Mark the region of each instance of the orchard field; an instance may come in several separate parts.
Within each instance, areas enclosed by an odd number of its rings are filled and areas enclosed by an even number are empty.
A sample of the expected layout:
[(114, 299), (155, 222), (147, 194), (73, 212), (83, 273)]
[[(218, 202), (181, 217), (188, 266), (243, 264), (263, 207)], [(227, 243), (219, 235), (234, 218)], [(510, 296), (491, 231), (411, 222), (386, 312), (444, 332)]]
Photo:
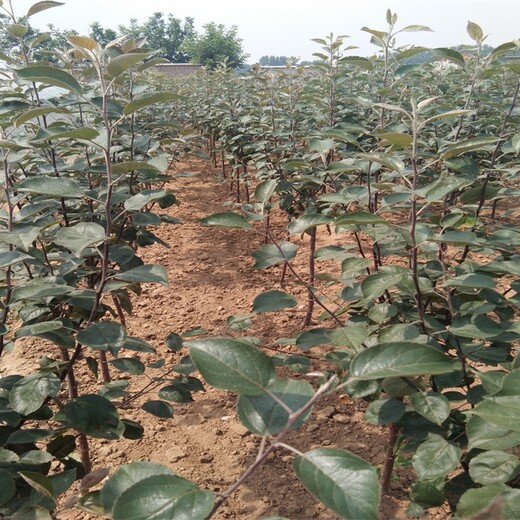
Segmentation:
[(119, 37), (104, 47), (88, 36), (69, 36), (69, 48), (48, 52), (48, 62), (34, 58), (47, 36), (27, 30), (31, 17), (60, 3), (36, 2), (22, 19), (5, 7), (12, 20), (4, 29), (16, 43), (3, 60), (0, 107), (2, 168), (0, 251), (1, 284), (0, 361), (0, 516), (21, 519), (76, 518), (157, 519), (256, 518), (270, 519), (519, 518), (520, 372), (518, 360), (520, 288), (518, 156), (520, 152), (520, 65), (518, 40), (487, 50), (483, 28), (469, 21), (467, 49), (400, 47), (399, 34), (431, 30), (423, 25), (400, 26), (397, 15), (388, 10), (381, 29), (363, 28), (374, 45), (374, 57), (358, 57), (345, 36), (317, 38), (314, 65), (273, 70), (258, 68), (237, 75), (225, 60), (214, 70), (172, 81), (152, 71), (160, 61), (142, 38)]

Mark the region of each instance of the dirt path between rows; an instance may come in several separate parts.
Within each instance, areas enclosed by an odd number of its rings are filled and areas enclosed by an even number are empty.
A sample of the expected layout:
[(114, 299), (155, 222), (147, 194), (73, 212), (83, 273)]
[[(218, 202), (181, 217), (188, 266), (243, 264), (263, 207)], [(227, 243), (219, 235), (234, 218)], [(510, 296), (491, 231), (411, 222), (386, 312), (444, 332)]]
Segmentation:
[[(264, 291), (278, 288), (279, 267), (258, 271), (252, 269), (253, 260), (249, 254), (263, 243), (261, 233), (205, 227), (198, 222), (201, 217), (230, 208), (226, 204), (230, 197), (228, 184), (219, 182), (210, 164), (195, 158), (178, 165), (171, 186), (181, 204), (164, 211), (182, 220), (181, 225), (165, 225), (156, 231), (159, 237), (170, 245), (169, 249), (158, 245), (144, 249), (144, 261), (163, 264), (169, 273), (169, 287), (146, 285), (141, 297), (135, 301), (134, 312), (127, 323), (129, 333), (149, 341), (166, 360), (166, 366), (149, 374), (158, 375), (180, 360), (187, 352), (169, 353), (164, 337), (170, 332), (182, 333), (197, 327), (206, 328), (210, 336), (251, 335), (261, 339), (262, 345), (276, 348), (276, 338), (293, 337), (300, 330), (304, 314), (305, 290), (289, 277), (285, 289), (299, 299), (299, 307), (282, 312), (261, 314), (254, 318), (252, 327), (245, 333), (230, 330), (226, 325), (227, 316), (249, 313), (255, 296)], [(149, 460), (168, 465), (178, 474), (216, 492), (224, 492), (255, 459), (260, 439), (250, 433), (236, 419), (234, 395), (208, 388), (206, 392), (194, 393), (194, 403), (174, 404), (174, 419), (157, 419), (140, 409), (141, 399), (134, 408), (121, 411), (123, 416), (141, 422), (146, 429), (141, 440), (111, 442), (100, 440), (91, 441), (94, 467), (110, 467), (136, 460)], [(257, 519), (263, 516), (282, 516), (294, 520), (332, 520), (338, 518), (314, 499), (299, 483), (291, 469), (292, 456), (287, 453), (275, 453), (215, 515), (216, 519)], [(376, 464), (381, 464), (385, 447), (385, 430), (363, 423), (363, 406), (342, 397), (318, 404), (310, 420), (286, 441), (301, 451), (321, 446), (335, 446), (347, 449)], [(393, 483), (392, 496), (383, 498), (381, 520), (405, 518), (407, 478), (405, 474)], [(12, 372), (25, 358), (35, 363), (38, 356), (22, 347), (2, 359), (1, 373)], [(55, 518), (62, 520), (85, 520), (93, 517), (84, 513), (60, 510)], [(90, 372), (79, 377), (85, 387), (97, 384)], [(447, 517), (442, 509), (427, 517), (439, 520)], [(134, 388), (147, 384), (149, 380), (142, 376), (137, 378)], [(139, 354), (144, 363), (157, 359), (153, 355)], [(304, 273), (303, 257), (294, 264)], [(125, 375), (113, 369), (114, 379)]]

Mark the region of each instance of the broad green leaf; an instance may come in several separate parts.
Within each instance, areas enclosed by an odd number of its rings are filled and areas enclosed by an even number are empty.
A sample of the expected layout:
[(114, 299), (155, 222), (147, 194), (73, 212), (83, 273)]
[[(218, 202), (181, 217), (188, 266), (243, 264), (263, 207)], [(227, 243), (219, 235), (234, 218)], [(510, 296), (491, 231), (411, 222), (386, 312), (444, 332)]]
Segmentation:
[(436, 57), (447, 60), (465, 69), (465, 63), (463, 55), (456, 51), (451, 49), (445, 48), (437, 48), (432, 50)]
[(161, 474), (142, 479), (120, 494), (114, 505), (112, 516), (113, 520), (164, 520), (168, 519), (183, 520), (204, 520), (211, 512), (214, 502), (214, 494), (210, 491), (200, 489), (195, 483), (175, 475)]
[(472, 479), (482, 485), (489, 485), (508, 482), (517, 476), (520, 469), (520, 462), (517, 456), (511, 453), (507, 453), (503, 451), (492, 450), (480, 453), (471, 459), (469, 466), (469, 473)]
[(75, 180), (66, 178), (61, 178), (42, 176), (27, 178), (19, 184), (17, 188), (18, 191), (30, 193), (38, 195), (45, 195), (50, 197), (69, 198), (82, 198), (84, 194), (80, 186)]
[(127, 282), (152, 283), (159, 283), (165, 286), (168, 286), (168, 274), (166, 270), (162, 265), (156, 264), (146, 264), (148, 265), (139, 266), (124, 272), (117, 273), (115, 277), (119, 280)]
[(39, 107), (28, 110), (16, 118), (14, 122), (16, 126), (20, 126), (25, 123), (35, 118), (52, 113), (65, 113), (66, 111), (57, 107), (53, 106), (42, 106), (44, 107)]
[(75, 46), (92, 51), (96, 50), (99, 46), (98, 42), (91, 38), (86, 36), (72, 35), (67, 37), (70, 43), (71, 43)]
[(381, 273), (375, 273), (366, 277), (361, 284), (361, 288), (364, 299), (371, 300), (378, 298), (390, 288), (395, 286), (403, 280), (404, 276), (399, 274)]
[(331, 139), (324, 139), (312, 138), (309, 142), (309, 147), (311, 151), (317, 152), (321, 154), (327, 154), (334, 146), (334, 141)]
[[(122, 371), (134, 375), (139, 375), (145, 373), (145, 366), (139, 359), (131, 357), (130, 358), (118, 358), (112, 361), (113, 366)], [(126, 347), (126, 341), (125, 344)]]
[(397, 342), (393, 343), (382, 343), (361, 352), (352, 359), (350, 366), (350, 380), (365, 380), (389, 377), (400, 377), (427, 374), (432, 375), (449, 373), (457, 368), (457, 362), (435, 348), (421, 343), (405, 342)]
[(130, 488), (137, 483), (151, 476), (173, 475), (172, 471), (165, 466), (145, 461), (140, 461), (120, 466), (112, 476), (107, 481), (101, 490), (101, 502), (106, 512), (110, 514), (113, 510), (114, 505), (123, 492)]
[(16, 491), (16, 486), (11, 474), (3, 469), (0, 469), (0, 507), (9, 501), (14, 495)]
[(261, 182), (256, 186), (254, 195), (256, 200), (264, 206), (267, 204), (274, 193), (278, 184), (278, 181), (273, 179), (274, 180), (269, 180)]
[(161, 388), (158, 395), (162, 399), (172, 402), (179, 403), (183, 403), (192, 402), (193, 400), (191, 393), (188, 389), (181, 385), (177, 384), (172, 384)]
[(447, 398), (441, 394), (433, 392), (418, 392), (411, 394), (410, 399), (411, 404), (414, 410), (421, 415), (432, 422), (439, 425), (439, 426), (446, 420), (450, 413), (450, 404)]
[(417, 450), (412, 459), (412, 464), (420, 480), (432, 480), (446, 476), (458, 466), (461, 453), (461, 449), (445, 440), (442, 436), (435, 434), (430, 434), (427, 440), (420, 445)]
[(21, 471), (17, 473), (22, 477), (25, 482), (38, 492), (45, 496), (49, 497), (53, 497), (53, 491), (52, 484), (49, 478), (44, 475), (40, 473), (28, 471)]
[(273, 362), (266, 354), (250, 344), (242, 341), (222, 338), (211, 338), (213, 339), (191, 341), (186, 344), (189, 350), (191, 358), (196, 367), (207, 382), (214, 387), (247, 395), (255, 395), (262, 394), (267, 386), (272, 382), (275, 376)]
[(373, 63), (369, 59), (361, 57), (346, 57), (342, 59), (343, 64), (344, 63), (349, 63), (347, 64), (353, 65), (363, 70), (371, 71), (375, 68), (374, 67)]
[(26, 225), (28, 226), (15, 226), (13, 232), (4, 231), (0, 231), (0, 241), (6, 242), (22, 249), (27, 252), (32, 245), (33, 242), (38, 238), (40, 231), (40, 227)]
[(111, 76), (116, 77), (122, 74), (127, 70), (141, 62), (151, 54), (149, 53), (130, 53), (128, 54), (123, 54), (115, 57), (110, 60), (107, 67), (107, 71)]
[(448, 280), (444, 284), (444, 286), (449, 287), (456, 287), (474, 289), (490, 288), (491, 289), (495, 288), (495, 282), (492, 277), (476, 273), (471, 273), (463, 275), (457, 276)]
[(56, 235), (55, 243), (69, 250), (78, 258), (82, 256), (82, 254), (86, 248), (100, 245), (105, 239), (105, 230), (101, 225), (90, 222), (82, 222), (73, 226), (60, 228)]
[(164, 103), (170, 101), (179, 99), (181, 97), (179, 95), (171, 92), (157, 92), (157, 93), (133, 100), (125, 106), (123, 111), (124, 115), (130, 115), (143, 108), (156, 104), (160, 103)]
[(56, 420), (84, 434), (99, 438), (112, 439), (117, 439), (121, 437), (125, 428), (114, 405), (105, 398), (98, 395), (83, 395), (69, 401), (65, 405), (62, 410), (55, 415)]
[(30, 28), (26, 25), (20, 24), (10, 24), (5, 26), (5, 31), (11, 36), (15, 38), (21, 38), (25, 35), (26, 35), (29, 29)]
[(174, 415), (174, 411), (172, 406), (168, 403), (164, 401), (160, 400), (151, 400), (146, 402), (142, 405), (142, 409), (153, 415), (157, 417), (164, 418), (172, 418)]
[(29, 146), (24, 146), (14, 141), (4, 139), (0, 139), (0, 148), (3, 149), (18, 151), (32, 148)]
[(57, 86), (78, 93), (82, 93), (82, 87), (72, 75), (58, 68), (39, 65), (16, 70), (17, 75), (21, 78), (29, 81), (40, 82), (49, 85)]
[(138, 211), (151, 202), (161, 199), (167, 195), (168, 191), (163, 189), (159, 190), (154, 190), (146, 189), (133, 196), (128, 199), (124, 202), (124, 208), (128, 211)]
[(9, 405), (12, 410), (22, 415), (28, 415), (41, 407), (48, 396), (54, 396), (58, 393), (61, 383), (58, 377), (51, 373), (34, 373), (19, 380), (13, 387), (9, 395)]
[[(314, 395), (313, 389), (308, 382), (288, 379), (277, 379), (265, 389), (264, 393), (252, 396), (240, 395), (237, 406), (237, 413), (240, 420), (251, 432), (260, 435), (277, 435), (287, 426), (289, 419), (289, 412), (281, 406), (280, 401), (284, 403), (293, 413), (304, 407)], [(298, 428), (310, 414), (310, 409), (291, 425), (290, 431)]]
[(378, 152), (374, 152), (369, 154), (359, 154), (359, 158), (360, 157), (369, 161), (377, 163), (390, 169), (395, 171), (400, 172), (404, 170), (405, 166), (402, 160), (392, 155), (387, 153)]
[(473, 22), (469, 21), (468, 20), (467, 28), (467, 32), (470, 37), (476, 42), (480, 44), (484, 38), (484, 34), (482, 28), (477, 24)]
[(282, 262), (286, 262), (293, 259), (296, 255), (297, 251), (297, 246), (289, 242), (282, 242), (278, 244), (267, 244), (261, 247), (252, 253), (252, 255), (256, 262), (255, 261), (254, 269), (263, 269), (277, 264)]
[(179, 334), (172, 332), (167, 336), (165, 341), (167, 345), (169, 350), (173, 352), (177, 352), (181, 350), (183, 347), (183, 340), (182, 338)]
[(66, 139), (93, 140), (100, 135), (94, 128), (86, 127), (75, 128), (67, 127), (51, 127), (50, 129), (40, 128), (36, 136), (31, 141), (31, 143), (40, 143), (46, 141), (52, 141), (56, 139)]
[(322, 328), (319, 328), (308, 331), (305, 331), (298, 335), (296, 339), (296, 346), (303, 350), (307, 350), (315, 346), (323, 344), (330, 344), (331, 340), (329, 334), (333, 329)]
[(468, 449), (474, 449), (491, 450), (495, 449), (502, 450), (511, 448), (520, 445), (520, 432), (511, 430), (506, 428), (500, 427), (485, 420), (477, 415), (471, 415), (466, 425), (466, 431), (468, 439)]
[[(467, 490), (461, 497), (456, 510), (457, 514), (464, 518), (471, 517), (481, 512), (489, 507), (497, 496), (504, 494), (509, 488), (504, 484), (495, 484)], [(502, 518), (502, 514), (500, 512), (500, 518)]]
[(389, 224), (386, 220), (376, 214), (364, 211), (357, 211), (344, 214), (335, 219), (334, 223), (337, 225), (366, 225), (385, 224)]
[(458, 117), (460, 116), (471, 112), (471, 110), (464, 110), (460, 109), (462, 110), (453, 110), (449, 111), (433, 116), (429, 118), (425, 121), (425, 124), (438, 120), (453, 117)]
[(122, 174), (127, 173), (133, 171), (146, 171), (161, 172), (153, 163), (142, 161), (125, 161), (121, 162), (112, 164), (112, 173), (117, 174)]
[(291, 295), (285, 292), (277, 290), (271, 290), (263, 293), (254, 298), (252, 312), (262, 313), (260, 312), (270, 312), (277, 311), (282, 309), (295, 307), (297, 304), (297, 300)]
[(380, 493), (377, 471), (374, 467), (359, 457), (347, 451), (335, 448), (320, 448), (308, 452), (294, 459), (293, 466), (298, 477), (309, 491), (325, 505), (343, 518), (354, 520), (360, 519), (367, 520), (376, 520), (378, 516)]
[(117, 349), (123, 347), (126, 339), (126, 331), (124, 327), (118, 323), (111, 321), (100, 321), (90, 325), (86, 328), (80, 331), (77, 335), (78, 342), (89, 347), (103, 350), (107, 350), (111, 348)]
[(397, 422), (404, 414), (407, 408), (401, 400), (390, 398), (392, 399), (379, 399), (370, 403), (365, 413), (365, 419), (368, 423), (376, 425), (383, 425)]
[[(18, 510), (11, 518), (13, 520), (53, 520), (52, 517), (47, 509), (43, 507), (38, 505), (39, 506), (25, 506)], [(52, 503), (53, 501), (49, 501), (48, 504)], [(53, 506), (56, 507), (56, 505)]]
[(413, 139), (412, 135), (406, 133), (392, 132), (385, 132), (383, 133), (378, 133), (377, 138), (384, 140), (391, 144), (395, 144), (399, 146), (406, 147), (411, 146)]
[(288, 228), (289, 233), (294, 234), (298, 234), (303, 233), (314, 227), (331, 223), (333, 219), (331, 217), (318, 213), (305, 213), (299, 217), (295, 220), (289, 223)]
[(231, 212), (224, 212), (211, 215), (200, 220), (202, 224), (210, 226), (215, 226), (231, 228), (235, 228), (248, 229), (252, 228), (251, 224), (241, 215)]
[(412, 25), (408, 25), (398, 31), (401, 32), (421, 32), (419, 31), (433, 32), (433, 30), (427, 26), (414, 24)]
[(395, 305), (387, 303), (375, 304), (369, 311), (368, 315), (372, 321), (380, 324), (397, 315), (398, 309)]
[(55, 7), (59, 6), (64, 5), (64, 3), (55, 1), (45, 0), (47, 1), (41, 1), (34, 4), (30, 7), (26, 15), (27, 18), (42, 11)]
[(486, 149), (490, 146), (496, 144), (497, 138), (491, 137), (482, 137), (480, 138), (472, 138), (462, 141), (453, 144), (448, 146), (442, 151), (440, 156), (443, 160), (458, 156), (471, 151)]
[[(74, 289), (70, 286), (48, 280), (44, 278), (37, 278), (26, 282), (28, 283), (17, 285), (13, 290), (12, 297), (14, 301), (27, 300), (40, 300), (47, 297), (63, 295), (71, 293)], [(54, 323), (57, 325), (62, 326), (61, 322), (58, 320), (45, 323)]]

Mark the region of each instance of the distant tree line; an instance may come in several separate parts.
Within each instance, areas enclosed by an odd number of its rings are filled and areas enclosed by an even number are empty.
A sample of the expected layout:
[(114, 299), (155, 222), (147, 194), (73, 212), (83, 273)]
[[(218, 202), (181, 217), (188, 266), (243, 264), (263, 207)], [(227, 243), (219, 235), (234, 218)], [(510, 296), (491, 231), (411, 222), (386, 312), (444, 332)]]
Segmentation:
[[(234, 26), (228, 28), (222, 24), (210, 23), (203, 26), (203, 31), (200, 35), (195, 29), (193, 17), (186, 17), (183, 21), (169, 13), (166, 17), (162, 12), (155, 12), (145, 22), (139, 23), (137, 19), (131, 19), (128, 25), (119, 25), (116, 29), (103, 27), (99, 22), (93, 22), (90, 26), (89, 36), (104, 46), (111, 41), (121, 36), (128, 35), (132, 37), (146, 37), (147, 46), (157, 51), (157, 55), (175, 63), (195, 62), (213, 68), (224, 61), (231, 67), (236, 68), (243, 66), (247, 57), (242, 46), (242, 40), (238, 35), (238, 28)], [(49, 24), (46, 38), (38, 43), (35, 58), (45, 60), (51, 59), (56, 49), (65, 48), (67, 44), (67, 36), (76, 35), (76, 30), (63, 30)], [(17, 46), (19, 42), (18, 38), (9, 34), (9, 30), (3, 30), (0, 35), (0, 52)], [(4, 15), (0, 14), (0, 25), (7, 29), (11, 21)], [(29, 31), (38, 34), (29, 25)]]

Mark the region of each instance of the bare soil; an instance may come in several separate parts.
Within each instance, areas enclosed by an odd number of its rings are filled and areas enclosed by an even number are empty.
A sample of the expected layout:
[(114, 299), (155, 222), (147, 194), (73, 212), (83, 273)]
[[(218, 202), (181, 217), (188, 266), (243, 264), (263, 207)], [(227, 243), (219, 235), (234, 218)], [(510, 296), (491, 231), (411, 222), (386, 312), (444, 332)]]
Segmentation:
[[(291, 276), (287, 277), (285, 290), (298, 298), (299, 306), (283, 312), (261, 314), (254, 317), (252, 326), (244, 333), (228, 329), (226, 319), (230, 316), (250, 313), (252, 300), (263, 291), (279, 288), (280, 266), (260, 271), (252, 269), (254, 261), (249, 254), (264, 243), (260, 225), (257, 232), (204, 227), (198, 220), (215, 212), (229, 210), (229, 183), (219, 180), (211, 164), (198, 159), (190, 159), (176, 167), (171, 186), (181, 204), (164, 211), (182, 220), (180, 225), (164, 225), (155, 231), (171, 248), (158, 245), (144, 249), (145, 261), (165, 265), (169, 275), (170, 286), (145, 285), (142, 295), (135, 300), (134, 311), (127, 323), (129, 334), (140, 337), (151, 343), (166, 360), (164, 368), (149, 371), (151, 376), (161, 375), (184, 356), (187, 352), (169, 353), (165, 338), (169, 332), (180, 333), (199, 327), (207, 329), (209, 336), (256, 336), (267, 351), (296, 352), (293, 347), (280, 346), (277, 339), (293, 336), (302, 329), (306, 299), (305, 289)], [(143, 411), (140, 406), (145, 400), (156, 398), (156, 394), (150, 394), (121, 412), (122, 416), (141, 422), (146, 429), (141, 440), (91, 441), (94, 468), (114, 467), (130, 461), (149, 460), (168, 465), (178, 474), (216, 492), (224, 492), (255, 459), (260, 439), (247, 431), (236, 418), (234, 395), (207, 387), (207, 392), (194, 393), (194, 402), (174, 405), (174, 419), (159, 419)], [(291, 469), (292, 456), (286, 451), (274, 454), (217, 512), (215, 519), (257, 519), (263, 516), (283, 516), (293, 520), (319, 519), (332, 520), (337, 517), (314, 499), (298, 481)], [(343, 395), (316, 405), (312, 416), (303, 427), (289, 436), (286, 442), (301, 451), (321, 446), (334, 446), (347, 449), (376, 465), (381, 465), (386, 445), (386, 429), (368, 425), (363, 421), (364, 403), (353, 403)], [(407, 495), (412, 470), (400, 467), (393, 482), (390, 495), (382, 498), (381, 520), (406, 519)], [(32, 368), (42, 353), (35, 352), (34, 343), (21, 343), (1, 360), (0, 374), (22, 373)], [(85, 513), (61, 508), (55, 516), (60, 520), (86, 520), (94, 517)], [(86, 370), (79, 378), (82, 388), (92, 390), (101, 384)], [(424, 518), (441, 520), (450, 516), (446, 509), (438, 508)], [(132, 390), (142, 388), (151, 381), (145, 376), (133, 377)], [(306, 255), (304, 251), (295, 261), (295, 267), (304, 277)], [(156, 357), (148, 354), (138, 356), (146, 364)], [(126, 375), (112, 368), (114, 380)], [(317, 347), (310, 352), (318, 357), (320, 353)], [(317, 307), (315, 317), (321, 313)]]

